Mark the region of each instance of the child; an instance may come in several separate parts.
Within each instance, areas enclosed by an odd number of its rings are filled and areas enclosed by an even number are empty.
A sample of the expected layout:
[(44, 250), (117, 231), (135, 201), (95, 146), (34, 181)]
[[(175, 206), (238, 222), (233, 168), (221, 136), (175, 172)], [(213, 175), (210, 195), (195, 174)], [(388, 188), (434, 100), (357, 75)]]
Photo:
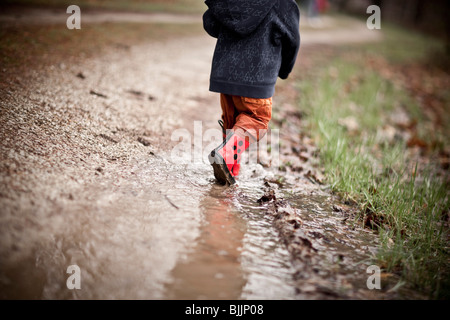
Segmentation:
[(224, 140), (209, 156), (217, 180), (223, 184), (234, 184), (240, 168), (241, 155), (251, 144), (262, 138), (267, 131), (272, 112), (272, 99), (277, 78), (286, 79), (293, 68), (298, 52), (300, 43), (299, 28), (299, 10), (295, 0), (205, 0), (208, 9), (203, 16), (204, 28), (208, 34), (217, 39), (212, 65), (209, 90), (220, 94)]

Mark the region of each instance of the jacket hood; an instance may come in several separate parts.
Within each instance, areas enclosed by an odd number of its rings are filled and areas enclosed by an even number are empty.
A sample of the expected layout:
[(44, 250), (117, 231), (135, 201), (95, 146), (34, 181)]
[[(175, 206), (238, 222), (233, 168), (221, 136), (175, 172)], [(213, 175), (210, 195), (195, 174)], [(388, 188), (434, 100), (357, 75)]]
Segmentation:
[(272, 0), (206, 0), (205, 2), (215, 18), (225, 27), (243, 36), (245, 36), (253, 32), (261, 23), (268, 14), (272, 8), (278, 1)]

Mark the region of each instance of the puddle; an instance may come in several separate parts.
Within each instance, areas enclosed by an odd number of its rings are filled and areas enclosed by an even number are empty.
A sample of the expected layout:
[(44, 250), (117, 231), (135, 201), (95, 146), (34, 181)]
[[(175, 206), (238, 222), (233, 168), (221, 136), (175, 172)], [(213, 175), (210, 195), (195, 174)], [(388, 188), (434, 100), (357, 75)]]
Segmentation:
[(290, 255), (273, 224), (273, 217), (269, 216), (264, 207), (257, 202), (264, 192), (261, 187), (264, 182), (264, 178), (267, 173), (259, 166), (252, 166), (244, 169), (237, 187), (233, 192), (232, 205), (240, 214), (247, 224), (247, 231), (244, 238), (242, 256), (242, 267), (246, 272), (246, 284), (241, 294), (240, 298), (245, 299), (295, 299), (295, 284), (293, 277), (295, 271), (292, 267)]
[(200, 229), (200, 233), (193, 246), (182, 258), (172, 272), (172, 278), (166, 289), (166, 297), (170, 299), (230, 299), (235, 300), (239, 298), (241, 290), (245, 283), (244, 273), (241, 267), (241, 255), (243, 238), (246, 232), (246, 222), (230, 207), (225, 187), (217, 185), (213, 182), (205, 188), (209, 190), (204, 196), (200, 203), (200, 208), (203, 219)]
[[(237, 185), (230, 187), (219, 186), (214, 180), (210, 165), (202, 163), (172, 163), (167, 155), (150, 157), (124, 170), (127, 174), (102, 178), (100, 185), (86, 187), (86, 195), (70, 207), (63, 207), (64, 220), (53, 219), (46, 229), (48, 236), (39, 243), (32, 259), (5, 274), (1, 281), (4, 296), (51, 299), (245, 299), (280, 300), (320, 298), (324, 295), (334, 298), (363, 297), (360, 293), (365, 287), (367, 277), (366, 266), (377, 242), (376, 237), (369, 231), (356, 229), (332, 208), (332, 200), (329, 196), (286, 192), (288, 188), (277, 191), (298, 213), (303, 223), (299, 229), (311, 242), (316, 251), (305, 260), (295, 259), (274, 223), (275, 217), (266, 210), (271, 203), (257, 203), (265, 192), (264, 178), (271, 174), (259, 165), (251, 165), (243, 168)], [(81, 268), (81, 290), (68, 290), (66, 268), (74, 263)], [(8, 287), (5, 281), (14, 284)]]
[(334, 207), (335, 200), (330, 196), (320, 195), (312, 197), (300, 195), (284, 194), (285, 198), (297, 211), (302, 222), (300, 229), (301, 236), (309, 240), (314, 250), (313, 255), (302, 262), (310, 265), (301, 272), (296, 275), (301, 289), (303, 283), (306, 290), (301, 291), (306, 299), (310, 291), (316, 291), (321, 297), (336, 298), (367, 298), (372, 294), (367, 288), (366, 282), (368, 277), (367, 267), (373, 264), (372, 258), (376, 252), (376, 247), (378, 243), (378, 238), (372, 231), (361, 228), (356, 222)]
[[(242, 171), (242, 180), (232, 187), (219, 186), (213, 179), (209, 178), (210, 183), (200, 205), (204, 218), (199, 237), (195, 246), (175, 268), (172, 274), (173, 279), (167, 287), (166, 297), (173, 299), (295, 299), (295, 291), (293, 278), (294, 270), (291, 266), (289, 253), (279, 238), (279, 234), (272, 224), (272, 218), (266, 214), (264, 208), (257, 203), (263, 192), (261, 188), (264, 176), (248, 177), (244, 174), (252, 168)], [(208, 164), (205, 169), (205, 176), (211, 176), (211, 169)]]

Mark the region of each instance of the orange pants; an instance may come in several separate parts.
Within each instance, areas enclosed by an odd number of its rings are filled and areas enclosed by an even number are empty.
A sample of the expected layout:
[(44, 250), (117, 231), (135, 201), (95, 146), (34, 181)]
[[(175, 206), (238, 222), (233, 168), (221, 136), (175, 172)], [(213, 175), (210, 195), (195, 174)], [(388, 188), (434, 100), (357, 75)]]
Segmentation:
[(220, 94), (220, 99), (222, 111), (222, 119), (224, 123), (224, 129), (226, 130), (233, 129), (234, 131), (241, 129), (246, 133), (251, 135), (257, 142), (267, 133), (268, 125), (272, 115), (272, 98), (264, 99), (247, 98), (247, 97), (229, 95), (225, 94)]

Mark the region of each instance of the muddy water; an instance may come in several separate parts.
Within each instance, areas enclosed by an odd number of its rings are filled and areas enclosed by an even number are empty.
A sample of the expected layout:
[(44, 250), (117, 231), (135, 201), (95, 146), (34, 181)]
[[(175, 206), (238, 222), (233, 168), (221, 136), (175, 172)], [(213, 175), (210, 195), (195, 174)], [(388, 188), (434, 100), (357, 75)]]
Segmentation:
[(247, 224), (247, 233), (244, 239), (244, 249), (242, 253), (242, 266), (247, 272), (247, 281), (240, 298), (251, 299), (291, 299), (295, 298), (295, 284), (293, 281), (293, 275), (295, 271), (292, 267), (290, 256), (280, 238), (279, 233), (273, 226), (273, 218), (266, 213), (263, 206), (256, 203), (260, 199), (264, 192), (262, 187), (264, 178), (271, 175), (258, 165), (250, 165), (242, 170), (242, 175), (234, 192), (233, 205), (240, 213)]
[[(170, 161), (170, 154), (159, 154), (144, 159), (122, 169), (123, 175), (104, 177), (100, 185), (86, 186), (85, 201), (76, 202), (70, 207), (59, 207), (64, 214), (64, 222), (54, 218), (53, 224), (47, 224), (47, 236), (41, 236), (29, 260), (17, 262), (14, 268), (3, 268), (2, 294), (9, 298), (58, 299), (289, 299), (295, 298), (295, 292), (290, 257), (271, 221), (256, 202), (263, 192), (261, 187), (265, 173), (260, 166), (242, 171), (243, 181), (232, 189), (216, 184), (209, 164), (187, 161)], [(81, 290), (69, 290), (66, 285), (68, 265), (80, 266), (81, 274)]]
[[(215, 182), (209, 164), (189, 161), (172, 161), (169, 154), (159, 154), (137, 162), (123, 171), (130, 171), (128, 176), (117, 176), (99, 186), (88, 188), (88, 199), (96, 205), (90, 207), (74, 206), (65, 214), (66, 223), (61, 225), (61, 232), (51, 232), (34, 253), (35, 260), (21, 263), (22, 268), (7, 271), (7, 275), (16, 282), (17, 296), (46, 299), (294, 299), (311, 297), (308, 292), (298, 295), (298, 278), (290, 254), (273, 223), (273, 216), (267, 214), (266, 205), (256, 202), (264, 193), (264, 179), (272, 174), (258, 165), (250, 165), (242, 169), (240, 180), (234, 187), (224, 187)], [(373, 236), (340, 226), (342, 218), (329, 207), (327, 199), (320, 196), (301, 197), (286, 193), (285, 197), (299, 210), (304, 224), (302, 230), (310, 237), (318, 251), (313, 263), (320, 272), (320, 277), (307, 280), (305, 287), (328, 287), (329, 291), (335, 292), (357, 280), (362, 284), (358, 277), (362, 273), (357, 263), (367, 257), (368, 244), (373, 243)], [(67, 290), (65, 269), (74, 263), (81, 268), (81, 290)], [(345, 258), (345, 270), (335, 273)], [(306, 267), (304, 273), (314, 273)]]
[[(204, 222), (200, 228), (201, 235), (193, 249), (173, 271), (173, 282), (167, 286), (167, 297), (174, 299), (295, 299), (295, 288), (293, 280), (294, 271), (291, 266), (290, 257), (277, 232), (274, 228), (271, 218), (265, 214), (265, 209), (256, 203), (263, 193), (261, 186), (263, 182), (264, 172), (260, 166), (252, 166), (242, 172), (241, 180), (234, 187), (226, 187), (218, 185), (213, 179), (209, 178), (209, 185), (200, 206), (204, 217)], [(204, 174), (211, 177), (211, 168), (207, 164)]]
[(311, 293), (317, 294), (321, 297), (332, 298), (345, 298), (358, 299), (376, 298), (377, 293), (368, 290), (366, 282), (368, 278), (367, 267), (374, 264), (373, 258), (377, 251), (378, 238), (372, 231), (362, 228), (359, 222), (352, 217), (347, 215), (334, 205), (335, 201), (330, 195), (319, 195), (312, 197), (303, 195), (287, 194), (282, 190), (286, 200), (295, 208), (302, 220), (302, 224), (299, 231), (302, 238), (309, 240), (314, 250), (309, 258), (299, 262), (302, 267), (304, 263), (306, 268), (300, 268), (301, 272), (296, 274), (300, 291), (299, 298), (310, 298)]
[(325, 192), (313, 187), (314, 192), (307, 188), (292, 191), (294, 186), (287, 185), (277, 190), (277, 195), (291, 204), (303, 223), (299, 232), (310, 241), (315, 251), (312, 255), (302, 260), (294, 259), (274, 223), (274, 216), (268, 213), (268, 204), (257, 203), (266, 189), (265, 180), (273, 178), (272, 173), (259, 165), (253, 164), (243, 167), (237, 185), (230, 187), (219, 186), (212, 178), (210, 165), (198, 164), (194, 167), (198, 174), (185, 174), (185, 176), (201, 195), (199, 208), (202, 219), (199, 228), (199, 235), (191, 248), (188, 249), (172, 271), (164, 293), (165, 297), (172, 299), (277, 299), (372, 298), (376, 297), (367, 289), (366, 282), (367, 278), (366, 267), (371, 264), (371, 257), (376, 250), (377, 240), (376, 235), (369, 231), (360, 228), (345, 215), (333, 207), (335, 200)]

